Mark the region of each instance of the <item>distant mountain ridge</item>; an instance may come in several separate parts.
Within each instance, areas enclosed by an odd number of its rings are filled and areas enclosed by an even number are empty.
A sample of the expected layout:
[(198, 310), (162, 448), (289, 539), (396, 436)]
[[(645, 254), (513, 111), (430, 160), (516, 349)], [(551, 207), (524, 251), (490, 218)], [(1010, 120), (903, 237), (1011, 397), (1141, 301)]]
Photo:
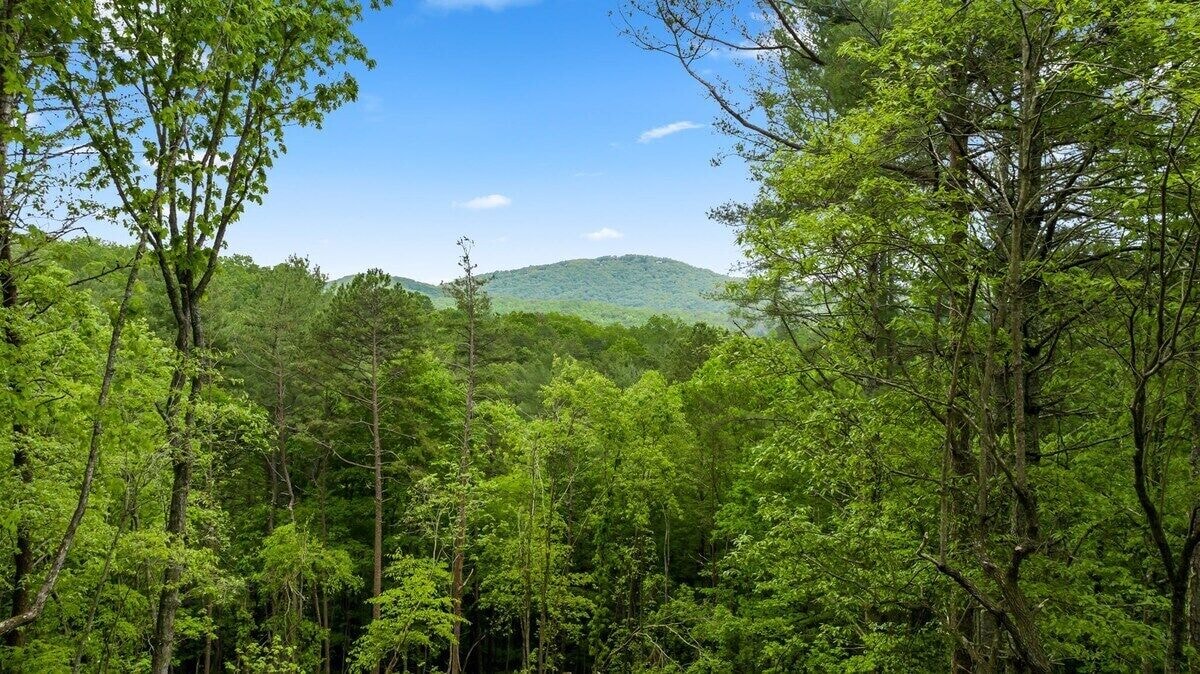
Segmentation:
[[(668, 258), (633, 254), (569, 260), (483, 274), (489, 281), (485, 287), (497, 311), (551, 311), (576, 315), (600, 322), (641, 323), (651, 315), (664, 314), (685, 320), (728, 323), (729, 304), (714, 297), (735, 278)], [(450, 306), (450, 300), (438, 286), (395, 275), (394, 280), (408, 290), (430, 296), (436, 306)], [(333, 281), (334, 285), (345, 282), (350, 276)]]

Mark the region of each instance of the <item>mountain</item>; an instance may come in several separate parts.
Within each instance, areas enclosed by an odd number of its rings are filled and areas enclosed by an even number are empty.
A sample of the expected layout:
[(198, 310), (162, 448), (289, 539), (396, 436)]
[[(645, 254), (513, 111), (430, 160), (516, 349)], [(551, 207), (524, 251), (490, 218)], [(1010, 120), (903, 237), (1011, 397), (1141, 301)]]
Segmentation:
[[(737, 279), (675, 260), (643, 255), (623, 255), (571, 260), (483, 274), (488, 280), (486, 288), (497, 311), (550, 311), (575, 315), (605, 323), (639, 324), (652, 315), (665, 314), (685, 320), (727, 323), (728, 304), (712, 297), (728, 283)], [(448, 306), (452, 303), (437, 286), (402, 277), (392, 277), (405, 288), (431, 297), (437, 306)], [(332, 282), (336, 284), (346, 281), (347, 277)]]
[(536, 300), (594, 301), (619, 306), (663, 311), (724, 312), (725, 304), (708, 296), (720, 290), (732, 278), (674, 260), (642, 255), (624, 255), (572, 260), (488, 274), (487, 291), (494, 296)]

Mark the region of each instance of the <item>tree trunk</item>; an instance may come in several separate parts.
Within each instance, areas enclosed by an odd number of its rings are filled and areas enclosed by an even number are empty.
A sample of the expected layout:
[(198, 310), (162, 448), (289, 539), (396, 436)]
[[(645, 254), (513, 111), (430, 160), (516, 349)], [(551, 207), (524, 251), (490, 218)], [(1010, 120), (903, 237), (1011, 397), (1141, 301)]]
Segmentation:
[[(213, 639), (211, 634), (206, 634), (202, 662), (202, 670), (203, 674), (210, 674), (213, 656)], [(210, 601), (206, 610), (211, 614), (214, 609)]]
[(273, 532), (276, 526), (275, 521), (279, 490), (278, 486), (277, 471), (274, 459), (270, 452), (264, 452), (263, 463), (265, 473), (268, 483), (268, 506), (266, 528), (266, 532), (268, 535)]
[(1007, 570), (997, 581), (1012, 625), (1010, 631), (1019, 656), (1029, 670), (1039, 674), (1051, 670), (1028, 600), (1019, 586), (1019, 573), (1023, 560), (1036, 550), (1040, 535), (1039, 518), (1035, 491), (1028, 478), (1027, 464), (1031, 452), (1038, 453), (1037, 419), (1027, 386), (1025, 308), (1030, 285), (1025, 276), (1026, 251), (1037, 234), (1040, 221), (1038, 197), (1041, 184), (1041, 138), (1037, 86), (1040, 57), (1029, 37), (1022, 41), (1021, 65), (1022, 69), (1016, 202), (1011, 224), (1008, 277), (1004, 288), (1008, 296), (1008, 343), (1012, 386), (1013, 444), (1012, 451), (1014, 505), (1012, 527), (1016, 543)]
[(203, 384), (195, 358), (203, 344), (199, 311), (190, 292), (188, 279), (181, 279), (180, 292), (184, 322), (178, 326), (176, 350), (179, 361), (172, 379), (166, 412), (168, 441), (172, 452), (172, 485), (166, 529), (170, 549), (161, 588), (152, 647), (151, 674), (169, 674), (175, 639), (175, 615), (180, 604), (180, 588), (183, 572), (182, 550), (186, 544), (187, 510), (194, 458), (191, 445), (195, 422), (195, 409)]
[(550, 483), (547, 495), (548, 509), (544, 516), (543, 562), (539, 607), (537, 670), (538, 674), (545, 674), (548, 666), (547, 651), (551, 645), (549, 609), (549, 581), (552, 570), (552, 533), (551, 529), (552, 521), (552, 509), (554, 502), (554, 496), (553, 483)]
[(460, 655), (462, 628), (464, 571), (470, 460), (471, 456), (472, 427), (475, 398), (476, 374), (476, 314), (474, 281), (468, 258), (466, 264), (465, 306), (467, 317), (467, 374), (464, 419), (458, 469), (457, 517), (456, 522), (452, 568), (452, 583), (453, 637), (450, 647), (450, 674), (460, 674), (462, 665)]
[(1187, 611), (1188, 581), (1188, 569), (1185, 567), (1178, 570), (1178, 577), (1172, 585), (1170, 598), (1171, 602), (1168, 630), (1168, 647), (1167, 658), (1164, 668), (1164, 674), (1180, 674), (1187, 670), (1187, 659), (1185, 655), (1185, 647), (1187, 643), (1187, 636), (1188, 618)]
[[(1185, 396), (1186, 407), (1189, 419), (1190, 441), (1189, 459), (1192, 480), (1200, 480), (1200, 371), (1196, 349), (1200, 347), (1194, 345), (1188, 350), (1191, 362)], [(1188, 636), (1190, 645), (1193, 651), (1200, 654), (1200, 548), (1192, 556), (1190, 562), (1190, 575), (1188, 617)]]
[(295, 523), (295, 492), (290, 476), (287, 446), (288, 437), (286, 397), (287, 392), (282, 359), (277, 356), (275, 389), (276, 397), (274, 421), (276, 425), (277, 453), (277, 468), (279, 472), (278, 478), (282, 481), (288, 499), (287, 505), (290, 522)]
[[(383, 478), (382, 447), (380, 421), (379, 380), (379, 352), (376, 344), (372, 351), (371, 380), (371, 424), (373, 459), (374, 497), (373, 577), (372, 584), (372, 597), (379, 597), (382, 593), (383, 551)], [(372, 607), (372, 620), (379, 620), (381, 613), (381, 606), (376, 602)]]

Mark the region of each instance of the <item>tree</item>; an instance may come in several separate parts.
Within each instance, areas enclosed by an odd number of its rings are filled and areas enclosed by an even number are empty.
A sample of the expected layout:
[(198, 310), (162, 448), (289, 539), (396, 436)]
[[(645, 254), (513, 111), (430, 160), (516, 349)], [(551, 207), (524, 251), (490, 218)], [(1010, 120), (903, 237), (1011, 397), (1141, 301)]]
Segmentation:
[(1103, 303), (1104, 313), (1121, 319), (1117, 321), (1098, 320), (1097, 343), (1110, 347), (1127, 374), (1129, 434), (1133, 445), (1133, 487), (1154, 549), (1164, 572), (1169, 604), (1164, 672), (1186, 671), (1188, 640), (1200, 638), (1195, 624), (1189, 626), (1188, 602), (1195, 599), (1195, 566), (1200, 538), (1200, 497), (1190, 489), (1171, 501), (1182, 506), (1174, 524), (1164, 497), (1174, 474), (1185, 482), (1192, 476), (1196, 434), (1188, 395), (1171, 394), (1173, 387), (1189, 388), (1190, 377), (1185, 375), (1200, 319), (1195, 298), (1200, 267), (1200, 221), (1193, 194), (1198, 169), (1191, 156), (1196, 143), (1192, 130), (1200, 112), (1167, 83), (1153, 104), (1155, 121), (1124, 150), (1139, 154), (1148, 174), (1138, 178), (1141, 195), (1127, 199), (1121, 245), (1130, 249), (1128, 254), (1112, 258), (1105, 268), (1110, 277), (1097, 280), (1098, 293), (1112, 293), (1112, 301)]
[[(229, 226), (266, 193), (266, 171), (283, 148), (285, 129), (294, 124), (318, 125), (324, 115), (356, 95), (354, 79), (337, 71), (348, 62), (367, 62), (364, 47), (349, 29), (362, 12), (354, 0), (300, 0), (270, 4), (172, 2), (151, 4), (114, 0), (82, 20), (84, 30), (73, 49), (59, 51), (57, 92), (68, 102), (97, 155), (103, 178), (118, 196), (118, 210), (134, 230), (147, 237), (162, 278), (175, 325), (178, 363), (164, 409), (172, 450), (174, 481), (167, 528), (177, 549), (186, 545), (188, 497), (192, 481), (195, 411), (205, 382), (203, 354), (206, 344), (200, 304), (213, 277)], [(178, 551), (166, 565), (157, 615), (152, 670), (161, 674), (169, 670), (175, 641), (175, 619), (183, 573), (182, 555)]]
[[(100, 458), (104, 428), (103, 421), (115, 376), (121, 338), (138, 274), (140, 262), (145, 248), (145, 238), (140, 238), (131, 264), (123, 295), (113, 320), (103, 371), (98, 389), (96, 409), (93, 411), (87, 458), (75, 508), (58, 545), (47, 574), (30, 605), (20, 593), (13, 599), (13, 612), (11, 617), (0, 621), (0, 634), (7, 634), (36, 620), (40, 617), (65, 565), (77, 531), (87, 510), (90, 494)], [(20, 577), (28, 572), (28, 535), (19, 536), (17, 562), (14, 566), (18, 574), (13, 586), (19, 593), (24, 592), (24, 578)], [(9, 645), (20, 645), (20, 640), (13, 640)]]
[[(383, 591), (384, 487), (384, 414), (394, 403), (383, 393), (389, 379), (405, 375), (399, 359), (407, 352), (418, 351), (426, 339), (424, 319), (431, 309), (431, 302), (427, 297), (406, 291), (378, 269), (356, 276), (347, 283), (338, 287), (315, 327), (315, 336), (323, 359), (336, 375), (337, 392), (365, 410), (371, 450), (374, 510), (372, 597), (379, 597)], [(372, 609), (372, 619), (379, 619), (381, 605), (375, 602)]]
[(400, 671), (407, 672), (409, 655), (416, 653), (434, 654), (453, 639), (453, 625), (456, 619), (451, 610), (451, 599), (443, 593), (449, 579), (445, 568), (430, 560), (400, 556), (388, 567), (388, 574), (395, 582), (395, 586), (371, 599), (379, 614), (355, 645), (352, 669), (363, 673), (376, 669), (378, 663), (385, 663), (383, 670), (386, 674), (395, 671), (398, 663), (402, 666)]
[[(214, 320), (214, 340), (219, 348), (231, 349), (229, 367), (243, 376), (244, 386), (258, 403), (270, 410), (275, 430), (274, 450), (265, 457), (263, 469), (270, 496), (267, 506), (266, 530), (269, 534), (276, 524), (276, 511), (282, 506), (286, 511), (287, 520), (294, 523), (297, 499), (289, 453), (293, 435), (303, 433), (301, 407), (311, 404), (315, 386), (310, 380), (317, 359), (310, 349), (309, 335), (312, 321), (320, 312), (326, 295), (322, 292), (327, 279), (306, 259), (294, 257), (265, 270), (246, 269), (255, 279), (244, 284), (229, 283), (227, 293), (218, 287), (210, 305)], [(234, 294), (233, 289), (239, 287), (251, 292)]]
[(451, 674), (458, 674), (461, 670), (460, 652), (465, 558), (466, 553), (468, 492), (470, 485), (472, 438), (472, 425), (475, 415), (480, 322), (485, 321), (490, 308), (489, 299), (482, 289), (486, 282), (475, 275), (476, 266), (470, 256), (473, 241), (464, 237), (457, 240), (462, 253), (458, 263), (463, 275), (445, 288), (454, 299), (456, 307), (463, 317), (462, 347), (465, 352), (465, 400), (462, 435), (457, 470), (458, 494), (452, 558), (451, 587), (452, 612), (455, 619), (449, 653)]
[[(272, 638), (285, 647), (293, 649), (292, 662), (304, 660), (311, 668), (320, 661), (328, 661), (332, 656), (329, 650), (326, 620), (321, 615), (322, 597), (338, 594), (357, 587), (361, 581), (354, 575), (352, 560), (346, 551), (326, 547), (310, 533), (294, 523), (288, 523), (273, 530), (264, 540), (261, 555), (261, 568), (256, 578), (266, 592), (273, 596), (278, 610), (269, 619), (268, 625)], [(317, 613), (315, 625), (306, 618), (309, 605)], [(312, 647), (322, 642), (325, 647), (314, 653)]]
[[(955, 2), (785, 3), (765, 0), (755, 3), (760, 24), (728, 1), (632, 3), (630, 34), (646, 48), (667, 53), (701, 83), (761, 178), (763, 191), (754, 205), (722, 209), (755, 267), (745, 297), (779, 323), (804, 362), (798, 385), (835, 392), (853, 428), (866, 432), (863, 460), (876, 465), (878, 488), (862, 497), (877, 509), (911, 488), (935, 483), (932, 533), (920, 536), (908, 553), (926, 561), (954, 588), (938, 611), (952, 640), (948, 668), (959, 672), (1006, 667), (1050, 672), (1056, 622), (1044, 601), (1046, 576), (1071, 576), (1071, 557), (1058, 546), (1069, 531), (1105, 526), (1063, 510), (1064, 482), (1084, 492), (1101, 488), (1079, 465), (1093, 445), (1072, 444), (1104, 406), (1070, 405), (1085, 374), (1061, 347), (1084, 334), (1096, 297), (1092, 284), (1144, 246), (1135, 231), (1146, 214), (1182, 207), (1150, 205), (1135, 217), (1120, 202), (1144, 191), (1146, 169), (1162, 163), (1133, 145), (1160, 143), (1190, 124), (1192, 109), (1175, 103), (1173, 86), (1191, 86), (1193, 75), (1163, 41), (1192, 32), (1195, 13), (1183, 5), (1092, 3), (986, 5)], [(892, 483), (881, 410), (904, 419), (922, 458), (903, 481)], [(754, 52), (746, 78), (710, 73), (699, 60), (716, 51)], [(912, 409), (925, 411), (926, 419), (899, 416)], [(1179, 667), (1177, 655), (1167, 655), (1167, 669)], [(802, 445), (810, 436), (798, 432), (791, 442)]]
[[(77, 127), (57, 119), (57, 101), (44, 93), (44, 81), (49, 72), (47, 54), (62, 47), (74, 32), (78, 18), (86, 10), (83, 2), (54, 3), (37, 0), (6, 0), (0, 15), (0, 140), (0, 316), (5, 347), (19, 353), (23, 347), (19, 314), (27, 309), (20, 287), (21, 267), (32, 262), (43, 242), (66, 235), (88, 210), (87, 201), (77, 195), (87, 193), (76, 155)], [(23, 632), (15, 629), (40, 614), (41, 605), (30, 605), (30, 577), (34, 570), (34, 553), (29, 526), (18, 521), (12, 574), (10, 619), (0, 623), (0, 631), (9, 646), (18, 647), (23, 643)], [(17, 403), (5, 423), (13, 447), (12, 466), (26, 487), (34, 481), (24, 411)], [(4, 379), (19, 404), (23, 396), (23, 383), (14, 369)]]

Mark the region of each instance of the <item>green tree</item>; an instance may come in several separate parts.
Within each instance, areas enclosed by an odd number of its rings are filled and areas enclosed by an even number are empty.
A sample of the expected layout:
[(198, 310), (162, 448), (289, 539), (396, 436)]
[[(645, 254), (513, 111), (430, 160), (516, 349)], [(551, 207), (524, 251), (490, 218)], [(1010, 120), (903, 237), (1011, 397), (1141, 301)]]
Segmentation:
[[(175, 342), (179, 362), (165, 406), (173, 454), (174, 487), (166, 526), (176, 548), (184, 547), (194, 460), (195, 410), (205, 381), (203, 357), (206, 341), (200, 305), (215, 272), (229, 226), (239, 218), (247, 203), (259, 202), (266, 191), (266, 171), (283, 148), (284, 130), (295, 124), (318, 125), (324, 115), (356, 95), (355, 81), (338, 70), (348, 62), (366, 62), (365, 49), (350, 29), (362, 12), (354, 0), (257, 4), (177, 2), (152, 5), (115, 0), (83, 20), (80, 41), (59, 55), (57, 91), (68, 101), (97, 156), (103, 179), (118, 197), (117, 210), (134, 230), (147, 237), (162, 277), (176, 329)], [(181, 553), (166, 564), (157, 616), (152, 672), (165, 674), (171, 666), (180, 587), (184, 572)]]
[[(0, 16), (0, 140), (0, 322), (5, 348), (19, 355), (23, 347), (21, 329), (31, 305), (22, 288), (23, 274), (49, 239), (66, 234), (88, 209), (88, 184), (72, 155), (77, 142), (77, 129), (53, 116), (58, 101), (45, 93), (45, 78), (50, 72), (48, 54), (63, 48), (74, 34), (79, 17), (88, 11), (84, 2), (7, 1)], [(9, 619), (0, 623), (6, 644), (17, 648), (23, 644), (23, 631), (17, 629), (40, 615), (45, 599), (42, 592), (31, 593), (35, 561), (33, 538), (27, 522), (17, 521), (11, 578)], [(17, 369), (8, 369), (3, 384), (13, 392), (12, 401), (2, 417), (12, 447), (11, 466), (26, 487), (35, 480), (28, 445), (38, 441), (27, 437), (24, 383)], [(53, 589), (54, 578), (43, 587)]]
[[(291, 659), (298, 664), (303, 662), (307, 671), (315, 670), (319, 663), (330, 659), (328, 618), (320, 614), (324, 606), (326, 611), (329, 603), (321, 599), (341, 594), (358, 586), (362, 581), (355, 575), (351, 558), (346, 551), (326, 547), (310, 533), (292, 522), (275, 528), (264, 540), (260, 554), (261, 566), (256, 579), (264, 591), (272, 596), (276, 611), (269, 617), (267, 626), (273, 641), (293, 650)], [(307, 616), (309, 610), (314, 610), (316, 621), (310, 621)], [(319, 643), (323, 648), (313, 649)]]
[[(294, 522), (297, 496), (292, 474), (289, 448), (296, 443), (291, 436), (304, 433), (305, 408), (314, 404), (313, 374), (317, 361), (309, 336), (312, 322), (319, 314), (327, 297), (323, 292), (325, 277), (306, 259), (293, 257), (273, 267), (261, 270), (251, 264), (242, 270), (251, 278), (236, 279), (217, 287), (209, 305), (213, 318), (215, 348), (228, 351), (228, 369), (237, 374), (255, 401), (270, 411), (275, 435), (274, 449), (265, 456), (263, 471), (269, 494), (265, 526), (268, 533), (275, 527), (278, 508), (286, 509), (288, 521)], [(228, 264), (225, 270), (227, 275), (234, 270)]]
[[(383, 589), (384, 488), (384, 415), (396, 403), (384, 393), (389, 380), (405, 373), (397, 359), (421, 348), (426, 338), (425, 315), (431, 311), (431, 303), (427, 297), (404, 290), (380, 270), (371, 270), (338, 287), (315, 327), (315, 337), (321, 349), (321, 355), (336, 377), (337, 392), (348, 399), (365, 412), (369, 434), (374, 506), (372, 597), (379, 597)], [(380, 617), (380, 604), (375, 603), (372, 610), (373, 620)]]
[(452, 613), (455, 618), (449, 652), (451, 674), (459, 674), (462, 667), (459, 649), (463, 616), (464, 569), (466, 551), (468, 519), (467, 507), (469, 498), (473, 424), (475, 412), (481, 325), (487, 318), (490, 308), (489, 298), (483, 290), (486, 280), (476, 276), (476, 267), (470, 256), (473, 243), (469, 238), (459, 238), (458, 244), (462, 252), (459, 262), (462, 276), (446, 286), (446, 291), (454, 298), (456, 308), (463, 316), (463, 328), (461, 338), (462, 349), (465, 353), (465, 400), (462, 433), (457, 471), (458, 490), (452, 559), (451, 584)]
[[(820, 426), (847, 423), (842, 434), (862, 434), (854, 453), (871, 469), (873, 490), (829, 495), (839, 508), (885, 513), (896, 503), (923, 504), (921, 518), (840, 517), (859, 528), (843, 545), (871, 539), (882, 523), (895, 534), (875, 556), (925, 560), (950, 586), (929, 599), (941, 618), (950, 670), (1014, 668), (1042, 671), (1081, 659), (1058, 606), (1093, 606), (1094, 593), (1076, 583), (1074, 554), (1061, 543), (1105, 528), (1104, 509), (1072, 509), (1071, 500), (1107, 491), (1097, 472), (1119, 470), (1102, 448), (1118, 441), (1090, 423), (1096, 415), (1111, 418), (1113, 397), (1096, 392), (1089, 376), (1104, 359), (1080, 342), (1093, 326), (1131, 324), (1095, 304), (1118, 289), (1137, 308), (1128, 317), (1148, 312), (1149, 294), (1125, 289), (1126, 279), (1149, 267), (1137, 260), (1138, 250), (1162, 249), (1146, 221), (1159, 221), (1181, 247), (1158, 258), (1168, 272), (1142, 286), (1187, 293), (1188, 226), (1190, 163), (1177, 150), (1188, 145), (1194, 111), (1184, 95), (1196, 79), (1168, 44), (1195, 30), (1195, 11), (1176, 3), (1019, 3), (1004, 5), (946, 2), (783, 3), (766, 0), (753, 4), (771, 21), (756, 28), (736, 2), (633, 3), (631, 15), (650, 16), (631, 32), (643, 46), (673, 55), (717, 103), (762, 183), (756, 203), (720, 213), (737, 227), (753, 271), (744, 296), (777, 322), (802, 359), (786, 377), (808, 390), (825, 390), (833, 417), (797, 428), (776, 450), (811, 446)], [(1137, 497), (1171, 590), (1161, 661), (1171, 671), (1182, 668), (1180, 625), (1192, 526), (1179, 523), (1180, 548), (1168, 544), (1152, 498)], [(737, 83), (700, 67), (700, 59), (716, 50), (753, 51), (765, 57)], [(1127, 349), (1135, 410), (1151, 361), (1129, 356), (1172, 348), (1142, 332)], [(1118, 631), (1134, 638), (1129, 612), (1105, 614), (1105, 627), (1088, 631), (1087, 639), (1108, 643)], [(1119, 496), (1128, 500), (1162, 479), (1142, 471), (1144, 449), (1134, 449), (1134, 480)], [(1132, 548), (1104, 565), (1114, 576), (1142, 570)], [(812, 460), (810, 484), (817, 490), (840, 466)], [(866, 622), (886, 625), (891, 593), (881, 593)], [(1187, 332), (1190, 313), (1158, 324)], [(821, 511), (800, 511), (804, 521), (828, 523)], [(867, 579), (881, 578), (867, 558), (862, 559)], [(1114, 583), (1112, 602), (1128, 588)]]
[[(379, 663), (384, 663), (383, 672), (395, 672), (398, 664), (401, 672), (409, 672), (409, 656), (423, 654), (434, 655), (453, 640), (455, 618), (450, 597), (445, 594), (450, 578), (444, 567), (428, 559), (399, 556), (388, 568), (388, 575), (394, 582), (394, 586), (371, 600), (378, 609), (378, 614), (355, 645), (352, 667), (354, 671), (365, 672), (375, 670)], [(426, 662), (421, 662), (421, 669), (425, 668)]]

